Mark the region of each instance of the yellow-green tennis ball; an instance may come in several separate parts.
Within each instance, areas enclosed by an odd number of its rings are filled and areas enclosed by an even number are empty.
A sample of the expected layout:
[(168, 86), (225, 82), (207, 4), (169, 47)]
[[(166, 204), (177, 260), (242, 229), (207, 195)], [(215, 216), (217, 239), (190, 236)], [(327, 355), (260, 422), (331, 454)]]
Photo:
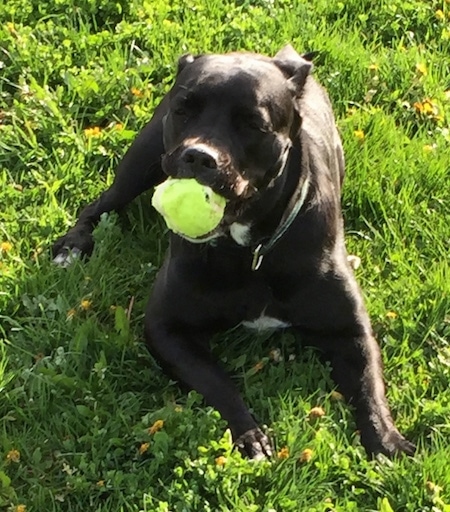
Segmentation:
[(226, 204), (226, 199), (213, 191), (210, 187), (202, 185), (194, 179), (168, 179), (156, 187), (152, 200), (152, 204), (159, 213), (163, 216), (168, 227), (174, 232), (195, 239), (203, 236), (214, 230), (220, 223), (223, 217)]

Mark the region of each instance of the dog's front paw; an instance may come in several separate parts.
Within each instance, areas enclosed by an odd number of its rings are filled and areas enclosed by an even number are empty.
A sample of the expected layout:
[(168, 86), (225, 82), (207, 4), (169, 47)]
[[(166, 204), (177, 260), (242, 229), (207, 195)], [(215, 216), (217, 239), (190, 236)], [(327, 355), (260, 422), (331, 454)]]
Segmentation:
[(267, 457), (272, 457), (272, 449), (270, 439), (257, 427), (245, 432), (235, 440), (235, 444), (242, 454), (247, 456), (252, 459), (257, 460), (261, 460)]
[(63, 267), (67, 267), (76, 259), (83, 256), (89, 256), (92, 252), (94, 245), (92, 234), (88, 229), (81, 229), (76, 226), (70, 230), (63, 236), (56, 240), (52, 247), (53, 262), (58, 265)]
[(393, 458), (399, 455), (404, 454), (409, 456), (413, 456), (416, 450), (416, 446), (405, 438), (395, 427), (384, 433), (381, 437), (373, 435), (367, 436), (366, 440), (362, 435), (361, 440), (369, 455), (373, 455), (383, 454), (390, 458)]

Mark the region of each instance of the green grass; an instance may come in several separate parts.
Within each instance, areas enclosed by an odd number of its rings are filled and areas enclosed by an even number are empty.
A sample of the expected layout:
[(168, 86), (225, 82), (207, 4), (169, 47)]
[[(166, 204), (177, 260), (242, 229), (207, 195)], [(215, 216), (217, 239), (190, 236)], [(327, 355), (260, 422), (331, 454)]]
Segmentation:
[[(0, 351), (0, 510), (26, 511), (209, 511), (270, 512), (450, 511), (450, 282), (449, 259), (450, 235), (450, 5), (448, 0), (367, 1), (363, 0), (264, 1), (84, 0), (80, 2), (9, 0), (0, 6)], [(238, 329), (215, 338), (215, 351), (232, 373), (257, 418), (267, 425), (278, 451), (287, 446), (290, 457), (259, 463), (245, 460), (233, 452), (223, 421), (194, 394), (186, 396), (160, 370), (142, 344), (143, 310), (166, 245), (162, 223), (151, 209), (149, 194), (137, 201), (123, 215), (105, 218), (96, 232), (97, 246), (91, 261), (63, 270), (50, 264), (50, 243), (72, 225), (81, 206), (93, 199), (112, 180), (116, 164), (172, 83), (177, 57), (184, 52), (214, 52), (241, 49), (273, 54), (288, 41), (301, 51), (320, 50), (315, 75), (329, 89), (346, 149), (347, 175), (343, 200), (348, 248), (363, 259), (358, 275), (384, 356), (389, 398), (399, 427), (419, 448), (415, 459), (367, 461), (359, 443), (350, 409), (335, 397), (329, 371), (310, 350), (300, 351), (291, 334), (258, 337)], [(315, 423), (308, 420), (308, 411), (318, 405), (327, 413)], [(151, 435), (147, 430), (157, 420), (164, 420), (163, 429)], [(277, 363), (269, 357), (272, 349), (279, 348), (284, 359)], [(313, 450), (311, 462), (299, 461), (306, 448)], [(227, 458), (223, 467), (215, 462), (221, 454)], [(258, 361), (265, 363), (259, 372), (253, 368)]]

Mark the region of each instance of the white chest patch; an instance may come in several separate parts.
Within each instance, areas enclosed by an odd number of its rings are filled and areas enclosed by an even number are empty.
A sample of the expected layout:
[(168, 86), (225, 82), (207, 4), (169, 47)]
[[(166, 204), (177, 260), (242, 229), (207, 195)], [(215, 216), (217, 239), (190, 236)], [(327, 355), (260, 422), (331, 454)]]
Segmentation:
[(229, 226), (230, 235), (234, 239), (236, 243), (242, 246), (246, 246), (250, 238), (250, 225), (242, 224), (235, 222)]
[(260, 331), (273, 330), (285, 328), (290, 327), (291, 324), (273, 317), (266, 316), (263, 314), (258, 318), (251, 321), (245, 321), (241, 324), (247, 328), (254, 329)]

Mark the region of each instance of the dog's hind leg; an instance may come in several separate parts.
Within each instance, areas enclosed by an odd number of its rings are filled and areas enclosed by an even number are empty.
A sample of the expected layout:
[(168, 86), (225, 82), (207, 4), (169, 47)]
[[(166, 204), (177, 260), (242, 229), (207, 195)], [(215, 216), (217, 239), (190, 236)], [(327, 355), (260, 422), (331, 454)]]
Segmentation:
[(361, 441), (367, 452), (372, 455), (380, 453), (391, 456), (401, 453), (412, 455), (415, 449), (414, 445), (405, 439), (397, 429), (392, 418), (386, 397), (380, 348), (373, 335), (369, 319), (358, 287), (347, 265), (344, 272), (341, 267), (327, 276), (317, 280), (301, 300), (303, 317), (300, 331), (306, 343), (319, 347), (331, 362), (333, 378), (346, 398), (356, 408), (356, 423), (361, 435)]
[(383, 379), (380, 350), (377, 343), (371, 334), (367, 333), (358, 336), (333, 336), (328, 340), (322, 335), (321, 344), (328, 341), (327, 353), (331, 362), (333, 378), (348, 401), (355, 407), (357, 428), (360, 430), (361, 442), (369, 455), (374, 455), (381, 453), (390, 457), (403, 453), (413, 456), (415, 449), (414, 445), (404, 438), (394, 424), (385, 394), (385, 387)]
[(93, 249), (94, 243), (92, 233), (102, 214), (111, 211), (120, 211), (135, 198), (142, 193), (163, 180), (164, 176), (161, 166), (161, 157), (164, 152), (163, 139), (163, 118), (167, 108), (167, 98), (157, 108), (152, 119), (141, 132), (131, 146), (120, 163), (113, 183), (110, 188), (101, 194), (99, 198), (84, 208), (81, 212), (75, 225), (64, 235), (54, 242), (52, 251), (55, 263), (64, 266), (68, 265), (74, 256), (90, 255)]

